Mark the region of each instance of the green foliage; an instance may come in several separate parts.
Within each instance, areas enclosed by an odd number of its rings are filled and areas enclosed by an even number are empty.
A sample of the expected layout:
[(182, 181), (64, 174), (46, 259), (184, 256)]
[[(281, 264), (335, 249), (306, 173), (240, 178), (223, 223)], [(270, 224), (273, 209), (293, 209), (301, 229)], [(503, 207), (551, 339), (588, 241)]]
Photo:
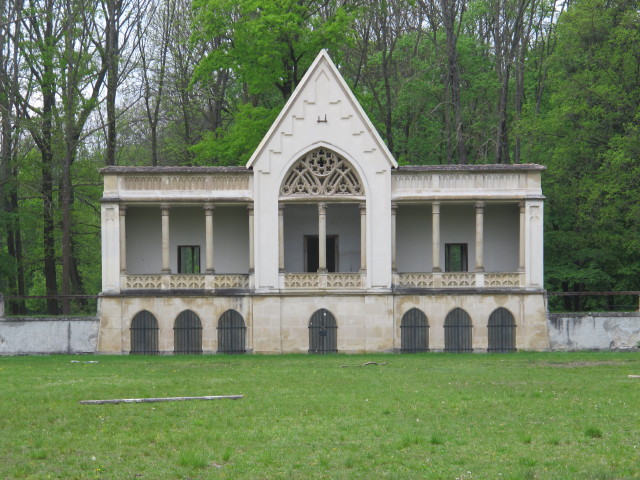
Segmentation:
[(193, 163), (199, 165), (241, 165), (245, 164), (266, 133), (279, 112), (279, 108), (269, 109), (262, 107), (256, 107), (246, 104), (239, 106), (232, 123), (227, 131), (210, 132), (205, 134), (201, 142), (191, 148), (191, 152), (195, 155)]
[(635, 2), (606, 2), (599, 0), (581, 0), (573, 3), (558, 23), (556, 52), (548, 61), (549, 75), (549, 93), (540, 115), (529, 115), (523, 123), (530, 138), (528, 160), (547, 165), (543, 187), (547, 199), (546, 243), (546, 287), (553, 290), (580, 291), (640, 290), (639, 221), (640, 196), (639, 127), (640, 84), (637, 74), (640, 64), (640, 16)]

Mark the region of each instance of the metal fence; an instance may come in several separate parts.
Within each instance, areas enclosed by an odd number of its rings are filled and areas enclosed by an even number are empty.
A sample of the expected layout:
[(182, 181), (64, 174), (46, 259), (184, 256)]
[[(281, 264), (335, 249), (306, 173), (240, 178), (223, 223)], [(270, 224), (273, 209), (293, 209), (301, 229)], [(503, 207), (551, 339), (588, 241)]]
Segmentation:
[(234, 310), (228, 310), (223, 313), (218, 322), (217, 333), (218, 331), (218, 353), (237, 354), (246, 353), (246, 326), (243, 318), (241, 314)]
[(412, 353), (425, 352), (429, 351), (429, 327), (426, 315), (420, 310), (416, 308), (412, 308), (403, 315), (400, 326), (401, 332), (401, 353)]
[(493, 352), (506, 353), (516, 351), (516, 325), (514, 317), (507, 309), (500, 307), (490, 314), (488, 325), (488, 352)]
[(472, 323), (468, 313), (459, 308), (455, 308), (446, 316), (444, 325), (445, 335), (445, 352), (449, 352), (460, 353), (473, 351), (472, 344)]
[(159, 353), (158, 340), (158, 334), (159, 330), (157, 320), (155, 316), (146, 310), (140, 312), (135, 315), (132, 321), (130, 330), (131, 336), (131, 354), (137, 354), (156, 355)]
[(186, 310), (179, 314), (174, 325), (174, 354), (202, 354), (202, 325), (200, 319), (197, 314), (189, 310)]
[(309, 323), (309, 353), (325, 354), (330, 353), (337, 353), (337, 324), (334, 316), (327, 309), (320, 309), (313, 314)]

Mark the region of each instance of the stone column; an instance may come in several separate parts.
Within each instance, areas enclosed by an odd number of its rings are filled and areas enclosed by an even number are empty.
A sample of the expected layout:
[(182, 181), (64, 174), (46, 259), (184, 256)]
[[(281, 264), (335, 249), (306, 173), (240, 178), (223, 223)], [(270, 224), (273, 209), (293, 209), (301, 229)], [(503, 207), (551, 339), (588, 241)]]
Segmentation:
[(525, 231), (526, 221), (525, 210), (526, 210), (524, 201), (519, 203), (519, 261), (518, 272), (525, 272), (525, 245), (526, 241), (525, 236)]
[(279, 272), (284, 274), (285, 268), (285, 260), (284, 237), (284, 208), (285, 208), (283, 204), (279, 204), (278, 209), (278, 227), (279, 235), (278, 233), (279, 251)]
[(483, 244), (484, 234), (483, 230), (484, 224), (484, 212), (485, 202), (478, 202), (475, 204), (476, 214), (476, 244), (475, 267), (475, 271), (480, 272), (484, 272), (483, 257)]
[(360, 203), (359, 207), (360, 211), (360, 272), (362, 273), (366, 272), (367, 264), (366, 260), (367, 258), (366, 243), (367, 245), (366, 232), (366, 203)]
[(214, 263), (214, 253), (213, 230), (213, 217), (214, 205), (210, 204), (205, 204), (204, 208), (205, 214), (205, 241), (206, 263), (206, 267), (205, 274), (215, 274)]
[(170, 207), (166, 204), (161, 204), (162, 224), (162, 268), (161, 272), (164, 274), (171, 274), (170, 263), (170, 242), (169, 217)]
[(125, 276), (127, 268), (126, 259), (126, 205), (122, 204), (119, 207), (119, 241), (120, 263), (120, 273)]
[(391, 242), (392, 270), (392, 274), (397, 272), (397, 235), (396, 231), (397, 219), (397, 204), (392, 202), (391, 207)]
[(441, 272), (440, 245), (440, 201), (432, 202), (432, 261), (433, 265), (432, 270), (434, 272)]
[(319, 247), (319, 264), (318, 273), (327, 273), (326, 254), (326, 203), (318, 203), (318, 219), (319, 233), (318, 237)]
[(250, 203), (247, 207), (248, 211), (249, 227), (249, 272), (251, 275), (254, 271), (254, 205)]

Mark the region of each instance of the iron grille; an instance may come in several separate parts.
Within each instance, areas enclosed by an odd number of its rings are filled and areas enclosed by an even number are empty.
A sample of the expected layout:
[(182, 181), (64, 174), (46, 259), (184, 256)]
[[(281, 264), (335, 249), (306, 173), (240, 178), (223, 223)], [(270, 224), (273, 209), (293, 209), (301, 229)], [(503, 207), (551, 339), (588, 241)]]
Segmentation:
[(337, 353), (337, 325), (334, 317), (327, 309), (320, 309), (313, 314), (309, 323), (309, 353), (316, 353), (320, 354), (333, 353)]
[(218, 353), (237, 354), (246, 353), (246, 328), (244, 320), (241, 314), (234, 310), (228, 310), (223, 313), (218, 322), (217, 333), (218, 331)]
[(410, 353), (425, 352), (429, 351), (428, 345), (429, 339), (429, 327), (426, 315), (417, 308), (412, 308), (403, 315), (400, 326), (401, 332), (401, 353)]
[(504, 308), (500, 307), (490, 315), (488, 323), (488, 352), (498, 352), (502, 353), (515, 352), (516, 330), (515, 320), (510, 311)]
[(136, 314), (133, 319), (130, 330), (131, 334), (131, 354), (139, 354), (156, 355), (159, 353), (158, 344), (158, 334), (159, 330), (157, 321), (154, 315), (145, 310)]
[(457, 353), (468, 352), (472, 352), (472, 324), (469, 315), (463, 310), (459, 308), (455, 308), (446, 317), (444, 326), (445, 332), (445, 352), (452, 352)]
[(177, 318), (174, 325), (174, 354), (202, 354), (202, 325), (198, 315), (188, 309), (180, 313)]

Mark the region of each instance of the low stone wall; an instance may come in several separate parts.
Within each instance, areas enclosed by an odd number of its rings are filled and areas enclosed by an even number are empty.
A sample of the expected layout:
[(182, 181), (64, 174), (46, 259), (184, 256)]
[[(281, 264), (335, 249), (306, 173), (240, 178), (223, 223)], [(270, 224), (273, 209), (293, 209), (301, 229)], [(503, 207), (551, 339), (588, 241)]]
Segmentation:
[(63, 353), (70, 354), (95, 353), (96, 349), (99, 326), (99, 316), (89, 317), (10, 317), (0, 318), (0, 355), (49, 354)]
[(549, 334), (551, 350), (562, 351), (585, 350), (624, 350), (638, 347), (640, 340), (640, 312), (623, 312), (619, 313), (568, 313), (548, 314), (548, 320)]

